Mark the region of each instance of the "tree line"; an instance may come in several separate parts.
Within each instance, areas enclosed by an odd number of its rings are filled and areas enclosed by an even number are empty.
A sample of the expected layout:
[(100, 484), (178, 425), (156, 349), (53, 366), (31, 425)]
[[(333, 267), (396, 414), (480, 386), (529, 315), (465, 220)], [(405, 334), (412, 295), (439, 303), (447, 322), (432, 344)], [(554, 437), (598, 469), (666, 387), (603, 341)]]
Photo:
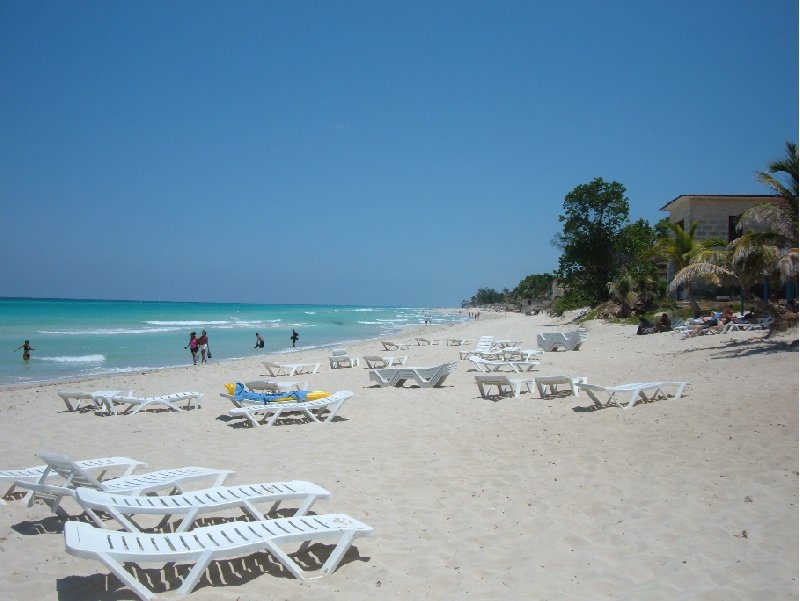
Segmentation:
[[(674, 297), (682, 290), (694, 307), (693, 285), (703, 282), (740, 291), (743, 296), (755, 296), (760, 285), (767, 282), (774, 286), (790, 282), (797, 283), (798, 245), (798, 154), (796, 144), (787, 141), (784, 158), (770, 162), (766, 171), (756, 172), (756, 178), (775, 194), (775, 202), (756, 205), (744, 212), (737, 223), (738, 237), (731, 241), (714, 238), (699, 241), (694, 239), (697, 223), (689, 224), (687, 230), (665, 218), (652, 225), (642, 218), (632, 223), (629, 218), (629, 203), (624, 186), (617, 181), (607, 182), (600, 178), (578, 186), (566, 195), (559, 219), (563, 229), (551, 241), (561, 252), (557, 269), (551, 273), (528, 275), (513, 289), (480, 288), (465, 304), (484, 305), (522, 302), (529, 299), (538, 304), (548, 298), (554, 279), (565, 290), (564, 294), (553, 308), (555, 312), (586, 306), (596, 306), (610, 300), (618, 302), (624, 316), (634, 310), (647, 310), (670, 295)], [(668, 263), (675, 274), (670, 282), (665, 281)]]

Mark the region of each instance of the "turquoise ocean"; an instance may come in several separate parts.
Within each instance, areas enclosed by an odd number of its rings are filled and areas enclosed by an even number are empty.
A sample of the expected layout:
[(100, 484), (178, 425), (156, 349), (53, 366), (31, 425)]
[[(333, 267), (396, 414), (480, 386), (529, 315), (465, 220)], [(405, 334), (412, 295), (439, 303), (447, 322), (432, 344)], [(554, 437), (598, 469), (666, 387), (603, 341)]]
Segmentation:
[[(185, 349), (191, 331), (207, 330), (213, 361), (264, 355), (291, 350), (291, 333), (294, 328), (299, 334), (297, 350), (346, 344), (353, 341), (393, 336), (403, 328), (423, 324), (428, 315), (436, 325), (462, 320), (466, 317), (457, 313), (432, 312), (428, 308), (363, 306), (239, 304), (15, 298), (0, 298), (0, 385), (20, 384), (96, 376), (114, 373), (154, 369), (191, 364), (191, 354)], [(13, 351), (28, 338), (33, 348), (30, 361), (22, 361), (22, 350)], [(255, 349), (256, 331), (265, 337), (265, 349)]]

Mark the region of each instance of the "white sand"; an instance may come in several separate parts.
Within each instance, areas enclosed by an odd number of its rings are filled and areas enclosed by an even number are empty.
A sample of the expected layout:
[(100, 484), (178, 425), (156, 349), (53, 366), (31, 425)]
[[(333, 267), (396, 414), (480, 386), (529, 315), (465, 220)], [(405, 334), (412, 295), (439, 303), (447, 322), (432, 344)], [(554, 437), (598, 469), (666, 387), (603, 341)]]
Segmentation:
[[(636, 337), (635, 327), (589, 322), (587, 343), (577, 352), (546, 353), (538, 374), (587, 376), (590, 382), (609, 385), (633, 381), (689, 380), (685, 398), (593, 411), (586, 395), (542, 400), (536, 394), (488, 401), (479, 397), (471, 362), (463, 361), (441, 389), (371, 387), (365, 368), (330, 370), (325, 349), (268, 357), (280, 360), (324, 362), (320, 373), (309, 377), (311, 389), (354, 391), (332, 424), (294, 423), (266, 428), (235, 427), (226, 417), (232, 403), (218, 396), (227, 381), (254, 379), (266, 373), (258, 358), (105, 378), (76, 384), (78, 389), (133, 389), (142, 396), (196, 389), (206, 394), (201, 409), (182, 413), (148, 412), (133, 416), (104, 417), (93, 413), (68, 413), (55, 391), (71, 387), (63, 384), (0, 391), (2, 469), (37, 465), (37, 451), (59, 451), (78, 459), (121, 454), (148, 462), (150, 470), (189, 465), (236, 469), (229, 484), (306, 478), (331, 490), (332, 498), (314, 505), (316, 513), (346, 513), (375, 527), (374, 537), (360, 539), (333, 575), (306, 583), (287, 576), (262, 555), (214, 565), (190, 600), (468, 599), (664, 599), (797, 599), (798, 590), (798, 377), (797, 330), (766, 340), (760, 334), (738, 333), (682, 340), (675, 333)], [(102, 564), (65, 554), (62, 523), (40, 503), (31, 508), (14, 501), (0, 508), (0, 598), (72, 601), (136, 599)], [(523, 348), (535, 347), (536, 332), (572, 329), (564, 319), (484, 313), (477, 322), (422, 329), (428, 338), (493, 336), (521, 340)], [(430, 366), (458, 359), (459, 348), (442, 345), (411, 348), (409, 365)], [(349, 346), (352, 355), (386, 354), (376, 340)], [(75, 517), (79, 507), (70, 499), (63, 505)], [(149, 565), (147, 573), (160, 583), (160, 569)]]

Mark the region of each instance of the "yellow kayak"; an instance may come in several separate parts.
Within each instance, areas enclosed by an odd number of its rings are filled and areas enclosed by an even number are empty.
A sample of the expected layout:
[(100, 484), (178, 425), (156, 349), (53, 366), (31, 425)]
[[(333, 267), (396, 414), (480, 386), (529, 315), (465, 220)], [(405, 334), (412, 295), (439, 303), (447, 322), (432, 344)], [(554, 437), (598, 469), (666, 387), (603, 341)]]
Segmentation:
[[(331, 395), (331, 393), (326, 391), (309, 391), (306, 396), (306, 400), (309, 401), (325, 398)], [(291, 396), (286, 396), (288, 397), (278, 398), (271, 402), (299, 402), (297, 399)]]

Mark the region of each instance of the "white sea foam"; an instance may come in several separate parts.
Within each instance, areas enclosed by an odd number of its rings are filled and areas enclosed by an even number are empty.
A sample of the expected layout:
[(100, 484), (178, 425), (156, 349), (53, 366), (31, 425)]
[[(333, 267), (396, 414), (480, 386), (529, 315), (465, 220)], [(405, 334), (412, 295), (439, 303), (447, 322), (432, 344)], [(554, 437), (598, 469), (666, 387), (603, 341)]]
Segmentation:
[(98, 363), (106, 361), (106, 357), (102, 354), (90, 354), (92, 355), (72, 356), (37, 357), (39, 360), (46, 361), (50, 361), (60, 363)]
[(232, 322), (228, 320), (210, 321), (202, 321), (198, 320), (188, 321), (160, 321), (156, 320), (150, 321), (143, 322), (150, 325), (163, 326), (197, 327), (214, 326), (219, 326), (228, 325)]
[(129, 335), (161, 333), (182, 331), (184, 328), (174, 327), (163, 327), (159, 328), (144, 328), (140, 329), (124, 328), (104, 328), (81, 330), (39, 330), (38, 333), (46, 335), (73, 336), (86, 336)]

